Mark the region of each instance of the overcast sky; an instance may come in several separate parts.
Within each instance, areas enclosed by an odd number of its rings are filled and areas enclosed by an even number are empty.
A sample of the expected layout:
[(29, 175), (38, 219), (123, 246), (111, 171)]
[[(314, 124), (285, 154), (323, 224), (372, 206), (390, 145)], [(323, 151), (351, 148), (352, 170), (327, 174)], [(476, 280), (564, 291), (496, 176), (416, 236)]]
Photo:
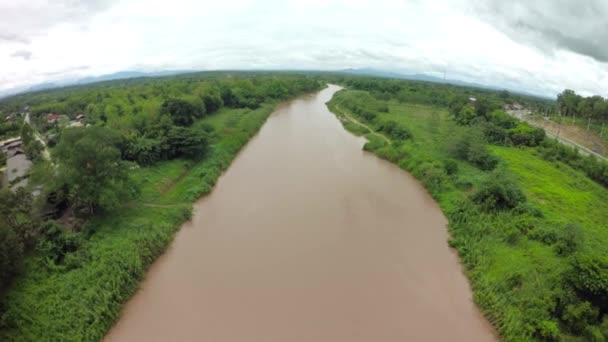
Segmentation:
[(320, 69), (325, 70), (368, 67), (410, 73), (424, 73), (469, 81), (549, 95), (568, 87), (586, 95), (595, 94), (608, 95), (608, 1), (604, 0), (425, 0), (88, 0), (0, 0), (0, 90), (52, 81), (71, 79), (126, 70), (152, 71), (172, 69)]

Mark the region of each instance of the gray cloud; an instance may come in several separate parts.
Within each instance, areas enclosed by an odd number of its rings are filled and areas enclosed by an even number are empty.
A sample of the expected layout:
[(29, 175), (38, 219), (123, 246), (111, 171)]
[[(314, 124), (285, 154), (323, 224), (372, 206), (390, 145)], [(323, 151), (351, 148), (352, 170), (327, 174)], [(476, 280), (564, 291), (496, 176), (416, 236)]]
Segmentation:
[(32, 39), (32, 37), (43, 32), (49, 28), (58, 24), (73, 23), (79, 23), (84, 21), (88, 18), (111, 7), (118, 0), (49, 0), (45, 1), (27, 2), (0, 1), (0, 13), (2, 13), (2, 19), (0, 22), (0, 41), (29, 44)]
[(533, 0), (513, 0), (509, 1), (497, 0), (476, 0), (474, 8), (480, 15), (481, 19), (496, 27), (517, 41), (530, 44), (549, 52), (559, 48), (588, 56), (602, 62), (608, 62), (608, 20), (608, 2), (604, 0)]
[(18, 35), (18, 34), (6, 32), (1, 32), (0, 30), (0, 41), (8, 42), (25, 43), (29, 43), (29, 40), (26, 38)]
[(32, 52), (27, 50), (18, 50), (14, 52), (10, 55), (10, 56), (14, 58), (22, 58), (25, 60), (30, 60), (31, 56), (32, 56)]

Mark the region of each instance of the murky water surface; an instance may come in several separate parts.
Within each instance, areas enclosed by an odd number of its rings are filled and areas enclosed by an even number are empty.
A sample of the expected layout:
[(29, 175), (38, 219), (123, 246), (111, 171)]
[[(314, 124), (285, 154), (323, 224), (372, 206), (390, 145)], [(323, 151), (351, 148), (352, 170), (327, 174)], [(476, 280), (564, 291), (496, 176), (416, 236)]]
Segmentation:
[(244, 148), (209, 196), (196, 203), (194, 219), (182, 228), (171, 247), (150, 269), (140, 290), (124, 308), (123, 316), (106, 337), (107, 341), (301, 342), (464, 341), (496, 341), (492, 328), (481, 316), (472, 301), (470, 289), (455, 254), (447, 245), (446, 219), (434, 201), (414, 178), (393, 165), (361, 150), (364, 140), (347, 133), (325, 104), (339, 88), (331, 86), (317, 94), (302, 97), (283, 106), (270, 117), (257, 136)]

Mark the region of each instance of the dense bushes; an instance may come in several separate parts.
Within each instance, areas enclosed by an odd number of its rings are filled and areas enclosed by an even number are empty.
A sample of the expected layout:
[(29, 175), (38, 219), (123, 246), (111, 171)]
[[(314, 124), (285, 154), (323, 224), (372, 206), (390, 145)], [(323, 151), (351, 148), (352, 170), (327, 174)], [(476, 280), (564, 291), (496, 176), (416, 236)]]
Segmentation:
[(385, 133), (390, 137), (399, 140), (403, 140), (407, 139), (411, 137), (411, 135), (407, 129), (403, 127), (393, 120), (388, 120), (390, 121), (385, 121), (378, 124), (377, 129), (379, 131)]
[(577, 149), (569, 147), (552, 140), (547, 139), (540, 145), (540, 153), (543, 158), (550, 161), (561, 161), (576, 169), (583, 171), (589, 178), (606, 187), (608, 187), (608, 162), (599, 160), (593, 156), (588, 157), (580, 154)]
[(545, 131), (540, 128), (536, 128), (524, 123), (520, 123), (515, 127), (508, 130), (508, 135), (510, 140), (513, 145), (518, 146), (537, 146), (544, 140), (545, 136)]
[(161, 107), (161, 114), (165, 114), (171, 117), (174, 123), (179, 126), (190, 126), (197, 119), (201, 117), (205, 114), (205, 109), (204, 105), (199, 106), (199, 108), (187, 101), (179, 99), (169, 99), (164, 101)]
[(486, 211), (491, 212), (496, 211), (513, 209), (526, 202), (526, 197), (513, 179), (506, 174), (503, 170), (498, 170), (488, 175), (488, 178), (482, 182), (477, 190), (471, 197), (474, 202), (482, 207)]
[(12, 278), (20, 269), (24, 253), (26, 248), (32, 241), (37, 229), (37, 224), (36, 219), (31, 217), (32, 203), (32, 197), (30, 193), (23, 188), (19, 188), (16, 192), (5, 190), (0, 190), (0, 291), (7, 286)]
[(489, 171), (495, 169), (499, 161), (500, 160), (489, 152), (484, 143), (484, 139), (479, 132), (472, 129), (458, 131), (449, 141), (447, 148), (451, 155), (457, 158), (468, 162), (485, 171)]

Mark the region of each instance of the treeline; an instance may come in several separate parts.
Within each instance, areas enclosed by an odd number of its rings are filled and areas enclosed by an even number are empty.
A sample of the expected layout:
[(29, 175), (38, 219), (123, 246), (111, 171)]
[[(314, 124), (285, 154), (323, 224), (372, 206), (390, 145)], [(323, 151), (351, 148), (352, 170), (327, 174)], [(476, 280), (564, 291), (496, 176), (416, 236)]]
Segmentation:
[[(212, 144), (220, 137), (231, 132), (215, 131), (213, 126), (201, 122), (201, 119), (226, 109), (245, 108), (251, 109), (321, 88), (322, 84), (317, 78), (288, 75), (260, 75), (252, 76), (235, 74), (209, 78), (198, 76), (141, 80), (63, 89), (20, 96), (0, 101), (0, 107), (5, 109), (31, 107), (32, 118), (42, 133), (53, 140), (51, 161), (39, 159), (41, 147), (29, 125), (22, 126), (21, 131), (28, 155), (35, 156), (37, 162), (30, 178), (30, 187), (13, 193), (7, 190), (0, 191), (0, 290), (9, 286), (14, 275), (19, 273), (28, 250), (57, 267), (67, 262), (81, 264), (79, 251), (96, 232), (81, 233), (81, 229), (92, 219), (106, 216), (139, 195), (138, 183), (131, 178), (132, 170), (167, 160), (181, 158), (196, 163), (205, 159)], [(47, 111), (74, 118), (79, 114), (85, 114), (86, 127), (64, 127), (46, 122)], [(0, 317), (0, 330), (7, 324)], [(34, 199), (31, 194), (35, 191), (41, 193)]]
[(337, 78), (337, 82), (347, 85), (350, 89), (356, 89), (368, 91), (376, 98), (383, 100), (396, 100), (402, 103), (409, 103), (447, 107), (458, 98), (479, 97), (492, 106), (517, 103), (521, 104), (538, 112), (549, 113), (555, 112), (556, 107), (555, 101), (526, 95), (511, 93), (505, 90), (501, 91), (497, 91), (486, 89), (456, 86), (452, 85), (417, 81), (403, 80), (394, 80), (380, 79), (368, 77), (346, 77), (342, 78)]
[(590, 120), (598, 120), (604, 122), (608, 121), (608, 100), (600, 96), (583, 97), (572, 90), (567, 89), (558, 95), (557, 100), (557, 105), (561, 114), (561, 115), (586, 118)]

